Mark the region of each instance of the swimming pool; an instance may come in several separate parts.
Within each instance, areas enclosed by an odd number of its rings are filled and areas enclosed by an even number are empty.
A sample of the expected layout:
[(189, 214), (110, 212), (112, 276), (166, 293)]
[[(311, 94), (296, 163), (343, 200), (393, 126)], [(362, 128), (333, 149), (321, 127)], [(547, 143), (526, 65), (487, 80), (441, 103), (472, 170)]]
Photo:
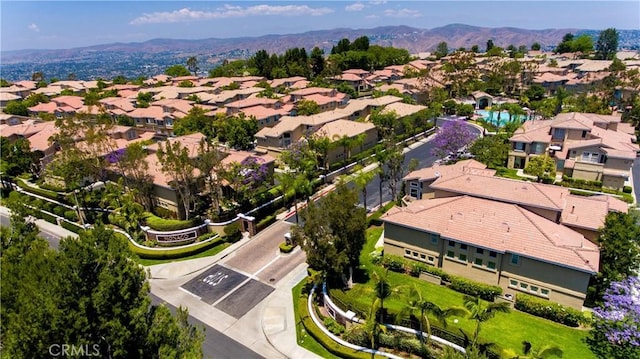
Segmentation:
[[(501, 111), (498, 115), (498, 112), (491, 111), (485, 110), (476, 110), (475, 113), (483, 118), (487, 121), (495, 125), (500, 127), (504, 125), (509, 122), (509, 113), (506, 111)], [(512, 122), (517, 120), (524, 121), (528, 118), (524, 115), (518, 116), (514, 115), (511, 119)]]

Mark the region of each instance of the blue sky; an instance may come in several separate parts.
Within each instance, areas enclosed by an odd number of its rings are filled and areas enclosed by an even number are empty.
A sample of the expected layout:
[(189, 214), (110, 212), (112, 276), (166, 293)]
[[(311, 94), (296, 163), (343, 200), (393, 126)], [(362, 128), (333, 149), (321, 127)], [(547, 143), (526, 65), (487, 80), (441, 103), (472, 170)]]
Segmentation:
[(640, 29), (640, 1), (520, 1), (404, 1), (382, 0), (342, 1), (131, 1), (12, 1), (0, 0), (0, 50), (35, 49), (58, 49), (117, 42), (139, 42), (157, 38), (198, 39), (213, 37), (222, 38), (271, 34), (285, 34), (341, 27), (366, 28), (389, 25), (405, 25), (428, 29), (454, 23), (491, 27), (511, 26), (530, 29), (571, 28), (604, 29), (610, 27), (621, 29)]

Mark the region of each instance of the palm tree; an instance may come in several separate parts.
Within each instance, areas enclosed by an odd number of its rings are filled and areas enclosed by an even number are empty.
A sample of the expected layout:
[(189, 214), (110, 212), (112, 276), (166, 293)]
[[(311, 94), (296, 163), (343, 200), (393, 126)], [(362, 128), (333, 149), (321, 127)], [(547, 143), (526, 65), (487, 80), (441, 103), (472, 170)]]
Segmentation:
[[(418, 313), (420, 339), (424, 352), (431, 335), (431, 324), (428, 316), (431, 315), (441, 324), (444, 329), (448, 326), (446, 318), (453, 316), (463, 316), (470, 313), (465, 308), (459, 307), (452, 307), (444, 309), (434, 303), (423, 298), (422, 293), (415, 284), (410, 290), (407, 305), (400, 314), (404, 316), (410, 316)], [(426, 328), (428, 336), (425, 342), (423, 334), (425, 326)]]
[(367, 185), (374, 177), (377, 173), (379, 169), (377, 167), (376, 170), (365, 172), (362, 166), (357, 166), (355, 169), (355, 173), (357, 173), (356, 177), (354, 178), (354, 182), (357, 188), (362, 190), (363, 196), (363, 202), (365, 210), (367, 210)]
[[(372, 303), (372, 304), (369, 312), (362, 327), (364, 331), (367, 335), (370, 341), (371, 349), (377, 350), (377, 340), (380, 333), (386, 332), (386, 326), (382, 322), (377, 320), (376, 312), (378, 311), (380, 303), (376, 297)], [(372, 358), (376, 356), (372, 352)]]
[(198, 61), (196, 57), (194, 56), (192, 56), (188, 58), (186, 62), (188, 68), (192, 73), (193, 71), (194, 76), (196, 76), (198, 69)]
[(501, 312), (506, 313), (510, 311), (510, 304), (505, 302), (497, 303), (490, 303), (484, 304), (478, 297), (466, 296), (464, 298), (464, 306), (470, 313), (469, 318), (475, 321), (476, 323), (473, 336), (472, 345), (474, 348), (477, 344), (481, 323), (485, 322), (494, 317), (496, 313)]
[(350, 137), (346, 135), (340, 137), (336, 134), (333, 139), (337, 147), (338, 146), (342, 146), (343, 150), (343, 160), (345, 161), (350, 157), (350, 153), (349, 153), (351, 149), (354, 145), (354, 138)]
[(528, 341), (522, 341), (522, 349), (524, 357), (517, 355), (512, 359), (546, 359), (551, 357), (555, 357), (562, 358), (563, 354), (562, 349), (556, 345), (546, 345), (536, 348)]
[(379, 323), (384, 323), (384, 300), (396, 295), (400, 293), (403, 287), (401, 286), (392, 287), (388, 279), (388, 269), (386, 269), (383, 274), (373, 271), (372, 278), (374, 282), (374, 289), (375, 298), (371, 308), (375, 307), (377, 311), (379, 309), (380, 316)]
[[(286, 207), (287, 201), (286, 197), (288, 192), (294, 187), (295, 178), (291, 172), (284, 172), (276, 173), (275, 176), (279, 183), (283, 198), (283, 206)], [(296, 210), (296, 220), (298, 219), (297, 214), (297, 203), (295, 193), (294, 194), (294, 199)]]

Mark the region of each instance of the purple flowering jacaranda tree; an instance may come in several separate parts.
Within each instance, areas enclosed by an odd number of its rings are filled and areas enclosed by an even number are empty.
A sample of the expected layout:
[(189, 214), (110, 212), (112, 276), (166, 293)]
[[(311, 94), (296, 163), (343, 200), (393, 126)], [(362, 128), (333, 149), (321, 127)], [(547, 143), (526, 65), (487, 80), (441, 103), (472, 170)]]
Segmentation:
[(434, 147), (431, 154), (443, 159), (452, 152), (455, 155), (457, 151), (473, 142), (476, 137), (466, 124), (461, 120), (452, 120), (444, 122), (438, 131), (433, 141)]

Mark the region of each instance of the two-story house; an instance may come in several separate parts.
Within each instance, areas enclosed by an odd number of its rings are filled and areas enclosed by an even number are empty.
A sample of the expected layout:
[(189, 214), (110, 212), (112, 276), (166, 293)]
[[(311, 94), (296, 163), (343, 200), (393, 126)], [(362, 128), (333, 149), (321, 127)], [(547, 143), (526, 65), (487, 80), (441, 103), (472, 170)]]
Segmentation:
[(510, 139), (511, 147), (509, 152), (508, 163), (508, 168), (524, 168), (531, 157), (548, 154), (555, 159), (558, 171), (572, 178), (594, 181), (602, 181), (604, 187), (621, 189), (629, 177), (630, 169), (639, 147), (634, 143), (636, 139), (632, 129), (626, 124), (620, 123), (620, 117), (613, 115), (603, 115), (583, 113), (561, 113), (552, 120), (532, 121), (525, 122), (522, 127), (518, 129)]

